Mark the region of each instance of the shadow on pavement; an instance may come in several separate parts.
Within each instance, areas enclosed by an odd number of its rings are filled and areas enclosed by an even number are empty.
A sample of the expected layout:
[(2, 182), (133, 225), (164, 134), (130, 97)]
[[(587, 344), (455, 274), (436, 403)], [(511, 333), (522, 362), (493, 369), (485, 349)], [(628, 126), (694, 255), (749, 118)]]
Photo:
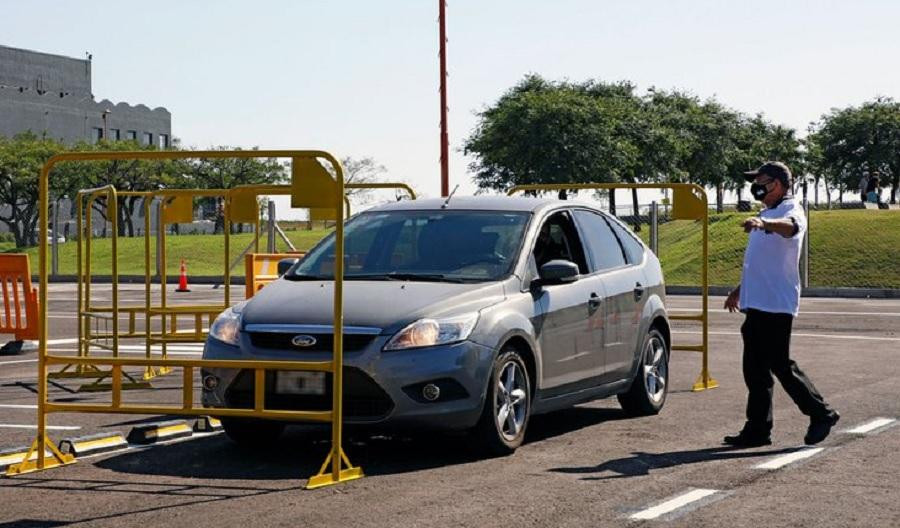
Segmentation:
[[(222, 434), (154, 447), (145, 450), (125, 452), (96, 462), (97, 467), (123, 473), (191, 478), (247, 480), (289, 480), (304, 479), (316, 473), (330, 448), (330, 437), (327, 431), (290, 427), (276, 444), (263, 448), (251, 449), (239, 446)], [(474, 462), (486, 458), (464, 433), (425, 432), (388, 434), (377, 434), (348, 430), (345, 434), (345, 450), (353, 463), (362, 467), (367, 475), (397, 474), (451, 465)], [(627, 416), (618, 409), (578, 407), (534, 417), (529, 425), (525, 446), (611, 420), (623, 419)]]
[(608, 473), (608, 475), (583, 477), (582, 480), (603, 480), (641, 476), (646, 476), (653, 470), (663, 469), (682, 465), (732, 459), (764, 457), (794, 452), (802, 448), (796, 447), (755, 451), (738, 450), (737, 448), (726, 446), (701, 449), (658, 453), (634, 452), (632, 456), (611, 460), (592, 466), (554, 468), (549, 471), (558, 473), (596, 475)]

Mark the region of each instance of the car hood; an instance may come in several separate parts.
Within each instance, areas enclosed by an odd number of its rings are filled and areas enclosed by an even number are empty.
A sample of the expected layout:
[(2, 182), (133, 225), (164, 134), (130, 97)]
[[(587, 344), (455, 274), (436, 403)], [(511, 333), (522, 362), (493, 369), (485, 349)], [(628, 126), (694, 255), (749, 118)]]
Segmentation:
[[(393, 333), (413, 321), (423, 317), (441, 317), (476, 311), (501, 301), (504, 297), (503, 283), (498, 282), (466, 284), (433, 282), (391, 281), (352, 281), (344, 281), (344, 326), (364, 326), (381, 328), (384, 333)], [(261, 289), (245, 306), (242, 312), (242, 324), (288, 324), (333, 325), (333, 283), (329, 281), (292, 281), (280, 279)]]

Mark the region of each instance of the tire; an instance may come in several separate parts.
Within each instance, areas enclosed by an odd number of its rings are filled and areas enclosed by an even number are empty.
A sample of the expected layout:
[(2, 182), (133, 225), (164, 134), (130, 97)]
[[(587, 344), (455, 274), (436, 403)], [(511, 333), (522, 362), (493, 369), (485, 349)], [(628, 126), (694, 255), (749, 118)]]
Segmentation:
[[(480, 449), (490, 455), (500, 456), (510, 454), (523, 443), (531, 411), (531, 383), (527, 368), (518, 351), (510, 347), (502, 350), (494, 362), (481, 416), (473, 431), (473, 436), (477, 439)], [(514, 411), (508, 412), (511, 404)]]
[(669, 352), (665, 339), (661, 332), (655, 328), (651, 328), (643, 340), (640, 359), (636, 375), (628, 391), (617, 396), (622, 408), (629, 416), (644, 416), (658, 414), (664, 405), (667, 396), (669, 372), (668, 366)]
[(285, 428), (285, 423), (278, 421), (255, 419), (228, 417), (221, 418), (223, 428), (227, 436), (233, 441), (242, 447), (255, 448), (262, 447), (273, 444), (280, 436), (283, 432)]

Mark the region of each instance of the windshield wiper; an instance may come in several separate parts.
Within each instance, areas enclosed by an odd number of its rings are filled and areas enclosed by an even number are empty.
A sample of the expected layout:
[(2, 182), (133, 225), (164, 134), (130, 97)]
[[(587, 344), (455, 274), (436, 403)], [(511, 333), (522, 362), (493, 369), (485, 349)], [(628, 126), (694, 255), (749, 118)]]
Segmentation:
[(394, 272), (389, 273), (373, 274), (360, 274), (346, 275), (344, 280), (383, 280), (406, 281), (448, 282), (455, 283), (460, 283), (465, 282), (465, 279), (454, 277), (449, 277), (443, 274), (421, 273)]
[(284, 275), (284, 279), (295, 281), (306, 281), (329, 280), (333, 280), (333, 276), (325, 275), (318, 275), (296, 274), (288, 274)]

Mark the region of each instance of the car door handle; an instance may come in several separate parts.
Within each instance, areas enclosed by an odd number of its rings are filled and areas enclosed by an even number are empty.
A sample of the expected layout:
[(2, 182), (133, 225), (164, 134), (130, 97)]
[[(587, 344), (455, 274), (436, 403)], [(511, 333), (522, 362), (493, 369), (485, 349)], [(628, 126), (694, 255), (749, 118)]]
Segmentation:
[(600, 307), (603, 299), (599, 295), (595, 293), (591, 293), (588, 303), (589, 309), (593, 311)]
[(634, 295), (635, 301), (639, 301), (642, 297), (645, 291), (645, 288), (638, 282), (635, 286), (634, 290)]

